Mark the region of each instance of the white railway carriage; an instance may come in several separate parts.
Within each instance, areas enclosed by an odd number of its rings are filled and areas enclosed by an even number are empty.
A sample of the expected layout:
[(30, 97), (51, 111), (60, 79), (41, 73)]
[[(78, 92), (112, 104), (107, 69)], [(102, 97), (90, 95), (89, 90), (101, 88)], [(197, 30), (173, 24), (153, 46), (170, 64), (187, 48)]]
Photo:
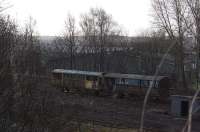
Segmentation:
[(86, 71), (70, 70), (60, 69), (56, 69), (52, 71), (53, 78), (52, 81), (53, 84), (59, 87), (65, 91), (70, 91), (86, 89), (96, 90), (99, 89), (100, 86), (99, 83), (102, 76), (102, 73), (98, 72), (90, 72)]

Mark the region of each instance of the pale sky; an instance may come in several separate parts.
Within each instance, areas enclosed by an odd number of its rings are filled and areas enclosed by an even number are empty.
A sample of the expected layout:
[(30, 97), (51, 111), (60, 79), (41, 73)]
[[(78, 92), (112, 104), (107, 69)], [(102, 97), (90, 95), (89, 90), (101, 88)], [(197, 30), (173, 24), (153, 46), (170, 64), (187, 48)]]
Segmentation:
[(13, 7), (7, 10), (6, 12), (15, 18), (16, 18), (19, 24), (24, 24), (27, 19), (31, 16), (37, 21), (37, 26), (36, 31), (41, 35), (60, 35), (64, 29), (64, 22), (67, 16), (68, 12), (75, 16), (78, 25), (79, 18), (81, 14), (88, 12), (91, 7), (99, 7), (105, 9), (107, 13), (111, 14), (114, 20), (128, 31), (129, 35), (135, 35), (146, 29), (150, 27), (151, 11), (151, 0), (7, 0)]

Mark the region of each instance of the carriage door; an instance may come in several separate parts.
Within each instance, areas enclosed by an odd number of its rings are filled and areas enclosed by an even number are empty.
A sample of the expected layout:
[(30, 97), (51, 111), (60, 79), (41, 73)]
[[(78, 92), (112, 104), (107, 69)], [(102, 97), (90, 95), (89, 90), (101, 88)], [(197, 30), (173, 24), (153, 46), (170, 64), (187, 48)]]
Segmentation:
[(181, 115), (183, 116), (187, 116), (188, 115), (189, 105), (189, 101), (183, 100), (185, 101), (181, 101)]

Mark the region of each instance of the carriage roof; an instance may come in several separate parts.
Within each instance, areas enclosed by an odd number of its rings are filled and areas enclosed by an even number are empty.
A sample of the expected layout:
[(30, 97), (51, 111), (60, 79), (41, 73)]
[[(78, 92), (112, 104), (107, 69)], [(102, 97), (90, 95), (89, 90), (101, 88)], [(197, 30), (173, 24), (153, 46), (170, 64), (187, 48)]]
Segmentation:
[(53, 73), (57, 73), (70, 74), (86, 75), (89, 76), (100, 76), (103, 74), (100, 72), (96, 72), (86, 71), (72, 70), (59, 69), (55, 69), (54, 68)]
[(154, 77), (154, 76), (145, 75), (129, 74), (125, 74), (115, 73), (111, 73), (95, 72), (87, 71), (71, 70), (59, 69), (55, 69), (51, 72), (56, 73), (71, 74), (76, 74), (80, 75), (93, 76), (101, 77), (110, 78), (128, 79), (143, 80), (154, 80), (158, 81), (164, 78), (169, 78), (166, 76), (158, 76)]
[(108, 73), (104, 75), (106, 76), (104, 77), (115, 78), (129, 79), (142, 80), (156, 80), (156, 81), (160, 80), (164, 78), (167, 78), (167, 76), (158, 76), (154, 77), (156, 76), (143, 75), (131, 74), (127, 74), (113, 73)]

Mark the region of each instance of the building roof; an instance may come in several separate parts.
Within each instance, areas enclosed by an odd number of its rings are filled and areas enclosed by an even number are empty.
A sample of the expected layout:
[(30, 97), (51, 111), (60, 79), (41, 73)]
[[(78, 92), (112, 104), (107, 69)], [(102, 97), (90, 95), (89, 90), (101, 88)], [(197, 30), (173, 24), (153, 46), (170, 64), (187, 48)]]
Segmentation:
[[(171, 95), (171, 99), (187, 99), (192, 100), (193, 98), (193, 96), (181, 95)], [(200, 100), (200, 97), (196, 97), (196, 100)]]
[(51, 72), (55, 73), (59, 73), (70, 74), (86, 75), (91, 76), (102, 76), (103, 73), (99, 72), (84, 71), (75, 70), (71, 70), (59, 69), (55, 69)]

